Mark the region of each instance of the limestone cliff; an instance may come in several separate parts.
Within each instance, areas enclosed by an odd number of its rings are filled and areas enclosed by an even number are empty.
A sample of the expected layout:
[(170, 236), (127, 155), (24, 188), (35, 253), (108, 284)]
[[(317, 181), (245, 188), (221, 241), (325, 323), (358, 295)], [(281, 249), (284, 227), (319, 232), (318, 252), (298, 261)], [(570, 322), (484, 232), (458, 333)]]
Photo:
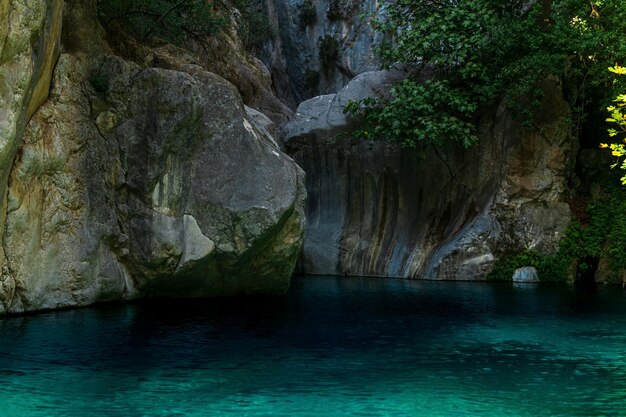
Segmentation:
[[(63, 0), (43, 1), (0, 0), (0, 226), (4, 225), (6, 212), (6, 185), (12, 162), (21, 143), (26, 123), (47, 97), (54, 64), (58, 56), (62, 19)], [(7, 271), (3, 245), (0, 249), (0, 263), (2, 267), (0, 274), (0, 294), (13, 286)], [(2, 237), (4, 228), (0, 228), (0, 240)]]
[[(104, 40), (92, 0), (67, 0), (63, 13), (63, 33), (46, 27), (60, 28), (60, 9), (54, 9), (55, 2), (41, 3), (42, 15), (23, 37), (31, 42), (22, 46), (57, 45), (62, 37), (62, 50), (57, 62), (54, 46), (49, 48), (54, 57), (24, 64), (24, 68), (35, 68), (28, 84), (4, 81), (5, 94), (20, 98), (13, 112), (12, 137), (3, 133), (3, 143), (13, 140), (4, 186), (8, 196), (3, 224), (4, 272), (0, 287), (0, 314), (82, 305), (105, 300), (177, 296), (187, 297), (244, 294), (284, 294), (302, 242), (305, 194), (302, 170), (276, 146), (267, 117), (244, 106), (241, 96), (231, 83), (195, 64), (174, 58), (166, 69), (141, 65), (116, 55)], [(24, 75), (22, 67), (11, 74), (9, 70), (20, 61), (13, 52), (0, 66), (4, 74)], [(48, 91), (50, 62), (55, 65), (49, 98), (38, 108)], [(35, 58), (39, 55), (26, 48), (24, 55)]]
[(289, 103), (298, 103), (305, 99), (321, 94), (335, 93), (357, 75), (363, 72), (379, 69), (380, 65), (374, 54), (374, 48), (378, 39), (367, 19), (360, 16), (377, 11), (379, 1), (369, 0), (267, 0), (266, 5), (269, 17), (278, 33), (268, 53), (262, 57), (272, 72), (279, 97)]
[(570, 218), (570, 208), (564, 201), (567, 196), (567, 181), (572, 173), (576, 152), (567, 123), (569, 111), (558, 88), (548, 82), (544, 87), (546, 94), (536, 130), (526, 130), (515, 123), (504, 107), (485, 112), (481, 122), (479, 144), (471, 149), (450, 146), (446, 149), (428, 150), (423, 159), (394, 145), (337, 135), (353, 126), (342, 111), (349, 99), (358, 100), (389, 89), (389, 84), (403, 74), (373, 72), (360, 75), (337, 94), (318, 97), (300, 104), (295, 120), (285, 127), (286, 149), (307, 172), (307, 188), (309, 195), (306, 236), (299, 269), (303, 273), (404, 277), (463, 280), (484, 279), (498, 256), (531, 248), (547, 253), (555, 250)]

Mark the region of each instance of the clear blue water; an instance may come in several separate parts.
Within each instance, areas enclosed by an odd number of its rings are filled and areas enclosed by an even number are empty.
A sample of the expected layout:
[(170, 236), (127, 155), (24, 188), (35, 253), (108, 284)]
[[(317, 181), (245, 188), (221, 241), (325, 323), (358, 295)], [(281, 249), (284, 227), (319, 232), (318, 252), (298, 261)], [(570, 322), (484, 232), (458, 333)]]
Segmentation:
[(626, 416), (626, 294), (619, 288), (578, 289), (571, 287), (516, 286), (505, 284), (413, 282), (397, 280), (296, 277), (288, 297), (257, 300), (243, 299), (176, 302), (164, 300), (147, 304), (115, 305), (0, 319), (0, 417), (144, 416), (618, 416)]

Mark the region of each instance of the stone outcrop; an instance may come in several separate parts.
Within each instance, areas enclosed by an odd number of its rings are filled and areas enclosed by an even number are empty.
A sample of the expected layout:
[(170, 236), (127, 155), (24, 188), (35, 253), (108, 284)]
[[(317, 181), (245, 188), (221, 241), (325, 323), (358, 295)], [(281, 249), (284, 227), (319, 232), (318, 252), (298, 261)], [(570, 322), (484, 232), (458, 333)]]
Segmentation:
[(337, 94), (321, 96), (304, 102), (299, 106), (296, 119), (284, 128), (286, 150), (307, 172), (308, 208), (308, 224), (299, 269), (303, 273), (469, 280), (484, 279), (498, 257), (532, 248), (545, 253), (554, 252), (570, 218), (570, 207), (564, 202), (576, 152), (567, 124), (568, 108), (556, 86), (546, 81), (544, 87), (546, 97), (536, 122), (538, 129), (526, 130), (513, 121), (504, 106), (486, 112), (480, 123), (480, 140), (477, 146), (467, 150), (453, 144), (444, 149), (428, 149), (423, 159), (394, 145), (339, 135), (354, 124), (342, 111), (348, 99), (356, 100), (386, 90), (397, 75), (376, 72), (361, 74)]
[(74, 0), (66, 5), (63, 40), (64, 50), (56, 64), (49, 98), (31, 117), (10, 170), (3, 247), (6, 253), (0, 296), (0, 314), (88, 304), (99, 301), (154, 297), (186, 297), (246, 294), (284, 294), (302, 243), (305, 198), (304, 175), (300, 168), (278, 148), (272, 134), (272, 124), (265, 116), (246, 107), (233, 84), (195, 64), (181, 61), (169, 69), (143, 66), (116, 56), (102, 39), (92, 0)]
[(199, 65), (232, 83), (241, 95), (245, 104), (261, 111), (275, 123), (284, 124), (294, 116), (289, 106), (295, 108), (294, 103), (285, 104), (275, 95), (272, 76), (265, 64), (246, 49), (238, 29), (246, 24), (242, 15), (230, 0), (220, 1), (215, 10), (228, 22), (227, 27), (215, 35), (199, 39), (195, 38), (182, 41), (183, 47), (166, 44), (155, 45), (150, 47), (138, 42), (126, 34), (124, 28), (111, 22), (107, 36), (117, 54), (140, 65), (176, 69), (183, 63)]
[(201, 63), (206, 69), (219, 75), (235, 85), (242, 96), (245, 104), (261, 111), (271, 119), (274, 123), (283, 124), (290, 120), (293, 116), (293, 111), (275, 95), (272, 77), (270, 72), (263, 62), (246, 51), (244, 46), (235, 29), (224, 32), (213, 38), (208, 39), (209, 45), (204, 47), (197, 45), (192, 49), (201, 57)]

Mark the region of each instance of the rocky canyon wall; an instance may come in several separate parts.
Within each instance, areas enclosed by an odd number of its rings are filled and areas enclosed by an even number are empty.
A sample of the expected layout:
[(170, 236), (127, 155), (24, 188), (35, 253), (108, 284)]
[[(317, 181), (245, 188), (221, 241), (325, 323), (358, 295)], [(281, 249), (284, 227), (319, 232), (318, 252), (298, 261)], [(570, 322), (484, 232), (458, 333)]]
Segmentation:
[[(186, 297), (246, 294), (283, 294), (287, 289), (303, 238), (305, 193), (302, 170), (279, 149), (270, 133), (270, 120), (246, 106), (234, 85), (201, 66), (176, 57), (157, 67), (129, 61), (116, 54), (103, 39), (103, 31), (97, 21), (94, 0), (70, 0), (60, 15), (61, 2), (41, 2), (38, 18), (22, 33), (8, 35), (12, 43), (20, 40), (25, 62), (5, 40), (3, 52), (3, 110), (12, 112), (3, 119), (2, 140), (14, 154), (4, 153), (7, 181), (2, 182), (7, 200), (2, 220), (4, 257), (0, 296), (0, 314), (91, 304), (98, 301), (154, 297)], [(14, 13), (22, 2), (16, 1), (8, 8)], [(20, 16), (32, 18), (33, 14), (22, 10)], [(61, 55), (55, 52), (62, 39)], [(59, 29), (63, 16), (63, 37)]]
[(479, 125), (480, 143), (468, 150), (452, 144), (442, 149), (427, 149), (424, 157), (387, 143), (358, 139), (346, 134), (356, 123), (342, 113), (347, 102), (383, 92), (406, 74), (374, 71), (379, 66), (372, 51), (379, 40), (361, 14), (375, 11), (380, 4), (369, 0), (268, 0), (260, 3), (276, 32), (257, 59), (246, 51), (237, 31), (238, 12), (225, 1), (229, 27), (201, 43), (147, 45), (99, 24), (95, 0), (0, 0), (0, 263), (0, 314), (85, 305), (100, 301), (155, 297), (184, 297), (285, 293), (298, 256), (297, 270), (304, 273), (463, 280), (484, 279), (499, 258), (528, 249), (554, 253), (570, 219), (568, 187), (577, 150), (567, 123), (569, 111), (558, 85), (546, 81), (544, 102), (534, 130), (523, 129), (503, 106), (484, 110)]
[(565, 201), (576, 155), (575, 141), (571, 138), (568, 122), (569, 110), (558, 87), (550, 83), (544, 85), (546, 96), (535, 129), (523, 129), (502, 106), (485, 112), (480, 123), (480, 140), (477, 146), (467, 149), (451, 145), (440, 150), (429, 149), (422, 159), (415, 152), (377, 141), (368, 141), (340, 134), (353, 127), (353, 123), (342, 111), (349, 99), (358, 100), (388, 89), (390, 84), (403, 74), (374, 72), (360, 75), (337, 94), (316, 97), (301, 104), (293, 121), (285, 127), (286, 149), (307, 173), (308, 207), (307, 215), (308, 223), (299, 269), (302, 273), (464, 280), (484, 279), (500, 255), (532, 249), (547, 253), (555, 251), (570, 219), (570, 209)]
[(266, 0), (266, 5), (270, 21), (277, 31), (276, 39), (262, 58), (272, 73), (278, 96), (286, 102), (294, 105), (306, 99), (317, 95), (337, 92), (354, 77), (363, 72), (379, 69), (379, 63), (373, 50), (379, 40), (372, 28), (366, 15), (375, 12), (379, 6), (378, 1), (370, 0)]

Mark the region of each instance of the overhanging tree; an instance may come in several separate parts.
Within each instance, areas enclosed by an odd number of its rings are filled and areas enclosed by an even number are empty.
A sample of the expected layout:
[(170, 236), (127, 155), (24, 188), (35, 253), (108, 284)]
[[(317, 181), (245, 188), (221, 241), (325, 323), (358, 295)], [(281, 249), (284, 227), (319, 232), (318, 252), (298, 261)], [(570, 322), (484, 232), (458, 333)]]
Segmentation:
[(626, 27), (626, 7), (621, 0), (582, 1), (578, 0), (543, 0), (535, 2), (516, 0), (383, 0), (380, 16), (375, 16), (372, 21), (377, 31), (385, 35), (386, 42), (379, 48), (379, 54), (388, 69), (400, 63), (409, 67), (409, 78), (393, 88), (389, 99), (370, 99), (349, 103), (345, 111), (364, 120), (364, 128), (354, 133), (361, 136), (383, 138), (421, 151), (426, 146), (457, 141), (468, 147), (477, 141), (475, 117), (481, 107), (502, 99), (524, 120), (529, 121), (543, 94), (537, 83), (546, 76), (558, 77), (562, 82), (565, 95), (578, 121), (582, 120), (589, 111), (591, 92), (595, 93), (595, 111), (604, 106), (616, 87), (606, 73), (606, 67), (626, 58), (626, 45), (622, 40)]
[(174, 42), (187, 38), (201, 39), (205, 37), (214, 35), (227, 26), (227, 21), (221, 14), (216, 12), (216, 4), (210, 0), (98, 0), (98, 15), (105, 25), (115, 23), (119, 24), (132, 35), (144, 41), (154, 38), (160, 38)]

